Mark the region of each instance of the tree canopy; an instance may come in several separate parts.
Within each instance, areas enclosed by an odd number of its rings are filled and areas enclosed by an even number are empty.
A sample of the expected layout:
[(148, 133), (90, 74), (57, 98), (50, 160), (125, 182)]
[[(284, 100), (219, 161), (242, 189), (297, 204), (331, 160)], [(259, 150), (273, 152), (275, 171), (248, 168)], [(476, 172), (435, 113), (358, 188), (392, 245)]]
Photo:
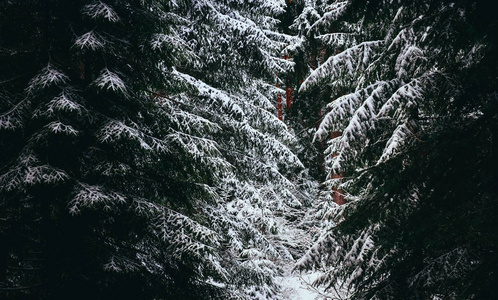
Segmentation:
[(495, 292), (496, 246), (495, 222), (493, 216), (496, 212), (496, 128), (496, 78), (490, 79), (488, 74), (496, 73), (496, 50), (495, 19), (486, 12), (489, 8), (483, 4), (466, 1), (380, 2), (352, 1), (331, 3), (309, 29), (329, 55), (319, 67), (311, 71), (299, 89), (303, 94), (317, 88), (330, 97), (331, 101), (315, 135), (315, 141), (327, 141), (326, 159), (327, 179), (323, 184), (324, 196), (341, 192), (348, 202), (342, 206), (324, 206), (322, 214), (329, 217), (333, 224), (297, 264), (298, 270), (326, 266), (324, 275), (315, 282), (333, 289), (345, 288), (353, 299), (479, 298), (486, 299)]
[(75, 0), (9, 0), (0, 2), (0, 226), (0, 295), (3, 299), (289, 299), (282, 278), (307, 271), (318, 276), (313, 285), (324, 290), (323, 297), (361, 299), (489, 299), (498, 294), (497, 215), (498, 170), (497, 27), (492, 4), (468, 0), (378, 1), (356, 0), (241, 1), (203, 0)]

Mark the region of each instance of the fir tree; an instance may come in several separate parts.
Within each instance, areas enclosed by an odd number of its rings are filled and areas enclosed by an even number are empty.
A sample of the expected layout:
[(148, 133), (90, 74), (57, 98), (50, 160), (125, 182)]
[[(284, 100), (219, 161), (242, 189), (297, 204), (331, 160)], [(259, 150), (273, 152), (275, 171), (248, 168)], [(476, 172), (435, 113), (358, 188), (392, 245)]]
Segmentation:
[[(212, 164), (216, 164), (214, 142), (197, 136), (200, 131), (207, 130), (202, 118), (177, 111), (171, 112), (158, 105), (155, 94), (159, 92), (178, 93), (189, 86), (175, 75), (172, 66), (179, 64), (190, 65), (193, 56), (174, 30), (177, 22), (169, 4), (161, 1), (77, 1), (9, 1), (1, 4), (1, 19), (2, 109), (0, 121), (2, 153), (0, 183), (2, 215), (2, 238), (12, 242), (2, 244), (2, 291), (8, 298), (21, 296), (59, 298), (77, 294), (81, 297), (94, 298), (120, 297), (125, 298), (185, 297), (198, 298), (216, 294), (219, 289), (207, 283), (208, 278), (223, 278), (224, 272), (217, 267), (215, 249), (219, 235), (206, 227), (206, 221), (198, 217), (209, 196), (208, 184), (213, 184)], [(192, 128), (191, 132), (183, 132), (178, 120)]]
[[(303, 93), (323, 84), (331, 91), (333, 101), (315, 136), (316, 140), (328, 140), (327, 161), (328, 178), (323, 185), (332, 193), (343, 192), (348, 203), (342, 206), (324, 205), (325, 226), (322, 236), (297, 265), (297, 269), (325, 268), (324, 273), (315, 283), (325, 285), (332, 294), (343, 288), (352, 298), (365, 299), (473, 298), (486, 299), (495, 292), (496, 246), (495, 222), (492, 217), (496, 212), (496, 190), (492, 182), (496, 177), (496, 147), (495, 143), (496, 113), (496, 82), (488, 77), (496, 72), (496, 54), (495, 19), (484, 13), (490, 7), (466, 1), (426, 1), (419, 3), (352, 1), (345, 6), (338, 19), (324, 25), (328, 32), (319, 36), (325, 45), (335, 52), (305, 80), (300, 89)], [(342, 6), (340, 1), (331, 5)]]
[(298, 141), (286, 125), (277, 118), (275, 103), (277, 93), (286, 93), (275, 85), (277, 72), (281, 78), (292, 69), (292, 62), (285, 60), (282, 52), (287, 44), (291, 44), (294, 38), (277, 32), (277, 17), (284, 12), (285, 4), (279, 1), (230, 2), (218, 1), (186, 1), (177, 8), (189, 17), (182, 34), (201, 62), (197, 68), (177, 68), (178, 73), (200, 91), (196, 96), (189, 95), (190, 112), (205, 118), (220, 128), (208, 136), (216, 141), (222, 159), (229, 163), (216, 190), (220, 199), (210, 212), (216, 231), (224, 234), (225, 249), (219, 249), (225, 259), (222, 264), (229, 272), (233, 282), (240, 290), (233, 293), (239, 297), (261, 297), (267, 299), (279, 297), (279, 288), (273, 279), (281, 274), (282, 262), (288, 262), (301, 255), (303, 249), (288, 235), (297, 227), (304, 212), (300, 208), (308, 206), (314, 187), (303, 172), (303, 165), (291, 149)]
[(303, 166), (291, 149), (296, 140), (286, 125), (277, 119), (273, 99), (281, 90), (275, 87), (275, 72), (286, 73), (293, 65), (282, 58), (280, 52), (291, 37), (276, 32), (276, 16), (285, 10), (282, 2), (227, 3), (223, 1), (81, 1), (75, 3), (60, 1), (10, 1), (1, 7), (0, 61), (6, 68), (1, 72), (0, 143), (5, 154), (1, 156), (0, 192), (2, 196), (2, 237), (13, 242), (1, 248), (2, 290), (9, 297), (64, 297), (76, 293), (85, 298), (176, 298), (181, 299), (279, 297), (279, 288), (273, 278), (280, 274), (281, 261), (288, 261), (302, 254), (302, 247), (288, 237), (279, 237), (303, 213), (300, 208), (306, 205), (313, 187), (302, 172)]

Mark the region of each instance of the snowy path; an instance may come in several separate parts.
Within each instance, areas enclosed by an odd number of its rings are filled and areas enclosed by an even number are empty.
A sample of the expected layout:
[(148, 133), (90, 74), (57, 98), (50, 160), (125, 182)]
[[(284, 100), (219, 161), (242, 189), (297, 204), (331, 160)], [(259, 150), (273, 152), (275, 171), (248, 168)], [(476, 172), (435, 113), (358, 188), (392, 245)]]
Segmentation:
[(285, 220), (281, 220), (280, 227), (282, 230), (278, 236), (278, 241), (274, 244), (285, 244), (291, 252), (286, 259), (282, 259), (278, 264), (282, 268), (283, 272), (282, 276), (275, 278), (275, 282), (282, 287), (282, 299), (289, 300), (343, 300), (348, 299), (348, 292), (344, 290), (334, 290), (325, 291), (323, 287), (315, 287), (311, 285), (319, 276), (324, 274), (320, 271), (306, 273), (292, 272), (297, 259), (301, 258), (305, 251), (311, 247), (316, 238), (309, 229), (314, 215), (308, 211), (299, 216), (301, 223), (295, 224), (291, 224)]
[(322, 287), (313, 287), (311, 283), (322, 274), (318, 272), (305, 274), (294, 274), (287, 272), (283, 276), (276, 279), (277, 283), (281, 285), (283, 289), (282, 293), (285, 299), (292, 300), (343, 300), (348, 299), (348, 292), (345, 290), (334, 290), (325, 292)]
[[(282, 295), (285, 300), (332, 300), (330, 293), (326, 293), (320, 288), (315, 288), (310, 284), (322, 274), (318, 272), (312, 273), (306, 273), (292, 272), (295, 263), (292, 259), (299, 259), (303, 255), (305, 250), (309, 248), (312, 244), (313, 237), (310, 234), (308, 230), (304, 230), (309, 226), (301, 226), (304, 224), (295, 224), (291, 225), (287, 222), (282, 220), (282, 228), (285, 228), (278, 237), (280, 241), (294, 249), (294, 250), (298, 249), (301, 250), (290, 255), (291, 260), (282, 260), (279, 264), (283, 270), (283, 275), (274, 279), (282, 288)], [(306, 218), (301, 215), (302, 220)], [(312, 214), (304, 214), (308, 216)]]
[(283, 295), (290, 300), (329, 300), (333, 298), (323, 296), (325, 295), (320, 292), (321, 291), (311, 286), (311, 284), (318, 274), (292, 274), (289, 272), (283, 275), (283, 277), (277, 278), (277, 282), (283, 287)]

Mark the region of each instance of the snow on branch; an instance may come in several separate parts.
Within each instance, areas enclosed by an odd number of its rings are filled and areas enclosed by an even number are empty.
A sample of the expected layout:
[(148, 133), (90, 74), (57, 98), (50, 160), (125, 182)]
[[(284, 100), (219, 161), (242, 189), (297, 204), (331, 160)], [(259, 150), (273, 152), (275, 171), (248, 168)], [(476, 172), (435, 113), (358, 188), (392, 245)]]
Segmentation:
[(165, 138), (171, 143), (174, 143), (180, 146), (188, 155), (204, 164), (209, 165), (217, 172), (221, 172), (232, 167), (226, 160), (221, 157), (221, 153), (219, 150), (219, 145), (213, 140), (184, 133), (178, 131), (174, 131)]
[(349, 122), (348, 126), (344, 129), (343, 136), (345, 136), (347, 144), (349, 144), (348, 140), (355, 141), (355, 136), (360, 137), (364, 137), (363, 130), (374, 127), (377, 114), (377, 110), (381, 107), (384, 102), (387, 94), (388, 96), (395, 85), (396, 87), (397, 80), (390, 81), (381, 82), (374, 88), (370, 94), (362, 104), (355, 112)]
[(250, 122), (251, 126), (265, 133), (274, 137), (277, 137), (285, 142), (296, 142), (296, 137), (291, 134), (286, 124), (278, 119), (277, 115), (273, 113), (261, 108), (257, 106), (248, 104), (247, 117)]
[(332, 235), (332, 234), (328, 232), (324, 232), (318, 239), (296, 263), (293, 270), (296, 271), (315, 270), (315, 268), (321, 267), (323, 262), (330, 260), (330, 261), (334, 261), (333, 256), (334, 251), (331, 251), (331, 249), (337, 249), (339, 245), (335, 240)]
[(179, 131), (189, 134), (195, 133), (200, 134), (214, 133), (218, 132), (222, 129), (218, 124), (198, 115), (189, 112), (178, 108), (176, 104), (171, 101), (165, 101), (160, 105), (165, 109), (165, 113), (168, 113), (167, 117), (181, 130)]
[(329, 33), (317, 36), (317, 38), (323, 43), (321, 44), (327, 45), (333, 47), (340, 47), (352, 44), (355, 42), (355, 35), (351, 33), (342, 32), (339, 32), (335, 33)]
[[(352, 116), (348, 118), (347, 125), (344, 129), (339, 139), (339, 145), (336, 145), (339, 154), (331, 159), (332, 165), (332, 170), (337, 173), (341, 172), (343, 163), (360, 154), (365, 150), (364, 147), (368, 134), (372, 130), (374, 130), (377, 124), (377, 111), (383, 104), (388, 95), (390, 95), (393, 89), (397, 84), (399, 80), (395, 79), (390, 81), (379, 82), (371, 91), (368, 96), (354, 112)], [(330, 123), (323, 126), (327, 126), (331, 127)]]
[(286, 5), (285, 1), (281, 0), (273, 1), (269, 1), (263, 0), (260, 5), (268, 14), (273, 15), (279, 15), (285, 13)]
[(158, 138), (148, 135), (141, 131), (135, 128), (131, 127), (120, 121), (115, 120), (111, 120), (99, 131), (98, 136), (100, 141), (104, 143), (112, 143), (119, 140), (131, 140), (137, 142), (141, 148), (145, 150), (152, 151), (163, 152), (168, 151), (169, 148), (166, 142)]
[[(343, 259), (352, 265), (360, 265), (359, 262), (364, 261), (366, 257), (365, 256), (366, 252), (374, 246), (374, 243), (371, 236), (371, 229), (369, 228), (360, 234), (358, 238), (354, 240), (353, 245), (349, 248), (347, 253)], [(356, 277), (362, 275), (357, 273), (353, 273), (350, 277)]]
[(43, 68), (39, 74), (32, 78), (26, 91), (29, 93), (55, 85), (60, 85), (64, 84), (69, 81), (69, 77), (58, 70), (49, 63), (45, 68)]
[(320, 124), (318, 129), (315, 134), (313, 142), (318, 141), (322, 141), (329, 135), (331, 131), (343, 131), (348, 124), (349, 121), (356, 111), (364, 101), (381, 82), (378, 82), (353, 93), (342, 96), (336, 99), (326, 106), (331, 109), (324, 117)]
[(176, 70), (174, 70), (173, 74), (178, 76), (186, 81), (191, 85), (196, 87), (199, 92), (199, 96), (209, 97), (207, 99), (213, 100), (220, 104), (224, 109), (228, 111), (231, 116), (235, 116), (237, 119), (245, 116), (244, 111), (240, 105), (236, 103), (234, 99), (228, 94), (224, 91), (213, 87), (193, 77), (186, 74), (181, 73)]
[[(359, 278), (364, 275), (366, 270), (372, 268), (376, 268), (382, 262), (377, 257), (377, 253), (370, 250), (374, 248), (374, 235), (379, 229), (379, 225), (373, 224), (357, 235), (353, 236), (349, 235), (338, 237), (329, 231), (325, 231), (317, 241), (295, 265), (294, 271), (314, 270), (325, 265), (331, 265), (335, 266), (315, 279), (312, 286), (317, 286), (324, 285), (326, 289), (339, 288), (346, 288)], [(347, 281), (338, 281), (337, 278), (347, 278)], [(340, 258), (343, 262), (339, 263)]]
[(15, 115), (15, 111), (10, 111), (8, 112), (0, 115), (0, 129), (3, 130), (15, 130), (23, 127), (23, 123), (21, 118), (20, 117)]
[(261, 144), (262, 148), (256, 149), (261, 151), (258, 153), (258, 157), (264, 161), (277, 161), (284, 162), (291, 165), (296, 166), (300, 168), (304, 168), (304, 167), (298, 157), (286, 146), (276, 139), (264, 134), (259, 131), (255, 129), (246, 122), (240, 122), (242, 123), (236, 124), (235, 129), (241, 133), (241, 135), (248, 138), (247, 142), (251, 145), (256, 145)]
[(273, 56), (270, 52), (264, 49), (260, 48), (259, 50), (263, 57), (263, 58), (262, 62), (266, 69), (281, 74), (289, 72), (294, 68), (295, 64), (294, 62), (278, 57)]
[(276, 138), (281, 141), (291, 143), (296, 141), (296, 137), (290, 132), (286, 124), (280, 121), (274, 111), (275, 109), (273, 101), (274, 97), (279, 93), (283, 93), (283, 91), (273, 85), (269, 85), (260, 81), (252, 84), (235, 97), (243, 109), (246, 115), (246, 119), (250, 126), (260, 131), (265, 134)]
[(414, 79), (408, 83), (403, 85), (399, 88), (391, 96), (382, 106), (378, 113), (377, 118), (386, 117), (391, 117), (399, 122), (403, 122), (407, 121), (410, 117), (408, 113), (407, 108), (423, 100), (423, 95), (424, 91), (423, 87), (426, 80), (429, 80), (433, 73), (427, 73), (422, 76)]
[(68, 179), (69, 177), (64, 171), (55, 168), (49, 165), (41, 165), (40, 161), (32, 151), (25, 149), (15, 161), (15, 165), (2, 175), (0, 177), (0, 191), (7, 191), (22, 190), (29, 186), (30, 186), (42, 183), (47, 184), (54, 184), (62, 182)]
[(105, 271), (112, 272), (130, 272), (137, 271), (141, 267), (139, 263), (128, 258), (124, 256), (120, 256), (114, 255), (109, 260), (103, 267)]
[(52, 115), (57, 112), (62, 112), (60, 111), (75, 113), (79, 115), (83, 114), (87, 110), (82, 105), (75, 101), (77, 96), (67, 91), (63, 91), (60, 95), (52, 99), (48, 104), (48, 108), (46, 112), (50, 115)]
[(111, 210), (115, 209), (117, 204), (121, 204), (127, 202), (124, 196), (116, 192), (106, 190), (104, 187), (96, 185), (91, 185), (84, 183), (79, 183), (75, 189), (73, 198), (69, 203), (69, 212), (74, 215), (80, 213), (83, 208), (93, 208), (98, 205), (105, 210)]
[(180, 245), (182, 244), (181, 238), (188, 237), (185, 235), (180, 238), (179, 233), (188, 234), (190, 240), (194, 239), (202, 243), (207, 244), (215, 245), (219, 243), (219, 237), (217, 233), (207, 227), (202, 225), (188, 217), (180, 213), (166, 207), (156, 204), (156, 206), (159, 210), (155, 219), (151, 222), (156, 235), (164, 241), (168, 241)]
[(111, 143), (123, 138), (131, 138), (140, 141), (144, 149), (150, 149), (150, 146), (146, 144), (143, 138), (143, 133), (137, 129), (131, 127), (120, 121), (115, 120), (111, 120), (101, 129), (98, 135), (101, 142)]
[(333, 22), (335, 21), (343, 14), (347, 7), (349, 1), (341, 1), (333, 3), (326, 8), (328, 11), (321, 16), (314, 24), (312, 24), (309, 30), (312, 30), (321, 26), (328, 26)]
[(94, 81), (95, 85), (103, 90), (111, 90), (115, 92), (119, 92), (126, 96), (127, 95), (127, 91), (125, 83), (120, 77), (117, 73), (112, 72), (106, 68), (101, 71), (101, 72), (99, 77)]
[[(254, 82), (246, 89), (247, 93), (243, 93), (247, 96), (247, 102), (254, 106), (269, 112), (274, 110), (274, 100), (275, 96), (279, 93), (283, 93), (282, 89), (278, 88), (273, 84), (269, 84), (262, 80), (254, 80)], [(282, 122), (281, 125), (286, 126)]]
[(451, 279), (461, 279), (467, 277), (468, 271), (476, 267), (477, 261), (471, 258), (470, 255), (465, 247), (458, 247), (430, 260), (424, 261), (426, 265), (421, 271), (414, 276), (410, 283), (410, 286), (429, 287), (439, 284), (440, 281)]
[(195, 136), (184, 133), (178, 131), (174, 131), (173, 133), (169, 134), (167, 138), (172, 141), (176, 141), (191, 155), (195, 158), (201, 158), (207, 156), (216, 156), (221, 154), (218, 149), (218, 144), (214, 141), (210, 139)]
[(156, 205), (161, 209), (152, 220), (150, 225), (153, 232), (156, 236), (168, 245), (172, 251), (173, 256), (180, 261), (193, 258), (202, 260), (207, 262), (209, 268), (215, 272), (226, 281), (229, 273), (219, 264), (219, 260), (213, 248), (220, 245), (220, 237), (216, 232), (197, 222), (185, 215), (163, 206)]
[(140, 214), (139, 215), (151, 217), (152, 216), (156, 216), (163, 211), (164, 207), (159, 204), (144, 198), (134, 198), (133, 197), (132, 206), (136, 213)]
[(421, 70), (421, 64), (419, 60), (426, 60), (423, 51), (419, 48), (415, 46), (409, 46), (399, 55), (396, 61), (395, 70), (398, 78), (402, 79), (406, 78), (410, 78), (417, 74), (417, 70)]
[(106, 4), (101, 1), (96, 1), (92, 3), (84, 6), (82, 10), (83, 15), (85, 15), (93, 19), (97, 19), (100, 18), (105, 19), (111, 23), (115, 23), (119, 21), (120, 19), (118, 15), (111, 6), (110, 6)]
[(57, 121), (54, 121), (43, 127), (49, 130), (49, 131), (57, 134), (61, 133), (69, 136), (74, 135), (72, 136), (77, 136), (79, 133), (79, 131), (75, 129), (70, 125), (66, 125), (61, 122)]
[(0, 130), (15, 130), (19, 129), (23, 127), (23, 119), (22, 117), (24, 109), (25, 111), (26, 100), (24, 100), (17, 104), (9, 110), (5, 112), (0, 114)]
[(76, 129), (71, 125), (65, 124), (59, 121), (53, 121), (46, 125), (40, 130), (34, 134), (32, 136), (30, 140), (32, 142), (38, 143), (42, 143), (46, 142), (47, 138), (52, 135), (61, 135), (69, 137), (70, 136), (75, 137), (79, 135), (80, 131)]
[[(274, 33), (264, 29), (256, 24), (253, 20), (242, 15), (236, 10), (228, 10), (225, 5), (209, 1), (200, 1), (196, 3), (200, 8), (197, 9), (207, 11), (206, 17), (213, 25), (222, 30), (217, 38), (218, 40), (224, 40), (225, 43), (232, 44), (234, 37), (228, 35), (236, 35), (236, 37), (240, 37), (239, 44), (257, 52), (264, 59), (261, 61), (265, 67), (273, 72), (284, 72), (292, 67), (290, 61), (274, 58), (284, 48), (286, 44), (290, 43), (289, 36), (284, 35), (280, 35), (276, 38)], [(213, 46), (211, 41), (208, 41), (209, 47)], [(264, 26), (270, 24), (261, 24)]]
[(106, 42), (101, 36), (97, 34), (92, 30), (84, 34), (77, 38), (74, 44), (74, 46), (78, 47), (79, 49), (83, 49), (87, 48), (92, 50), (96, 50), (104, 47), (106, 43)]
[(63, 171), (55, 168), (49, 165), (44, 165), (32, 166), (28, 164), (36, 162), (33, 156), (29, 156), (22, 158), (19, 164), (0, 176), (0, 191), (8, 191), (21, 190), (29, 186), (40, 184), (54, 184), (62, 182), (70, 177)]
[(326, 62), (312, 72), (301, 85), (298, 92), (304, 92), (315, 86), (320, 84), (326, 80), (330, 82), (339, 80), (340, 81), (346, 81), (351, 80), (360, 72), (366, 69), (379, 50), (383, 42), (384, 41), (368, 41), (348, 49), (336, 55), (329, 57)]
[(397, 153), (402, 146), (405, 142), (406, 138), (412, 134), (408, 127), (406, 123), (405, 123), (398, 126), (393, 133), (387, 143), (380, 158), (378, 159), (377, 164), (379, 164), (388, 160)]
[(102, 175), (103, 176), (109, 178), (114, 178), (117, 176), (125, 176), (129, 174), (130, 174), (131, 168), (129, 165), (118, 161), (112, 160), (114, 161), (105, 161), (95, 166), (95, 171)]
[(29, 185), (33, 185), (43, 183), (49, 183), (51, 184), (61, 182), (69, 178), (69, 176), (63, 171), (55, 168), (49, 165), (43, 165), (39, 166), (29, 167), (25, 175), (25, 183)]
[(402, 49), (408, 46), (415, 45), (416, 43), (416, 35), (412, 27), (408, 27), (403, 29), (396, 35), (387, 48), (387, 51), (391, 51), (398, 52)]
[[(394, 69), (398, 78), (405, 81), (406, 79), (419, 76), (426, 68), (425, 63), (427, 59), (423, 50), (418, 45), (419, 43), (418, 38), (412, 27), (408, 28), (405, 28), (400, 31), (390, 43), (387, 48), (387, 52), (390, 53), (390, 56), (396, 57), (396, 61)], [(390, 40), (386, 38), (386, 43)]]
[(173, 34), (156, 33), (152, 37), (150, 41), (150, 46), (152, 50), (160, 52), (166, 57), (168, 58), (170, 64), (177, 65), (181, 65), (187, 63), (192, 63), (197, 66), (202, 64), (202, 63), (196, 53), (192, 51), (191, 47), (187, 44), (185, 40), (180, 37), (174, 32)]
[(185, 41), (181, 39), (178, 37), (160, 33), (156, 34), (154, 34), (150, 42), (151, 48), (154, 50), (162, 50), (166, 46), (168, 50), (173, 46), (177, 49), (187, 49), (189, 48)]
[(296, 18), (295, 18), (293, 23), (290, 27), (290, 29), (297, 30), (299, 30), (301, 34), (309, 32), (310, 29), (312, 25), (310, 21), (316, 20), (320, 18), (320, 15), (316, 10), (310, 3), (306, 3), (306, 4), (300, 15)]

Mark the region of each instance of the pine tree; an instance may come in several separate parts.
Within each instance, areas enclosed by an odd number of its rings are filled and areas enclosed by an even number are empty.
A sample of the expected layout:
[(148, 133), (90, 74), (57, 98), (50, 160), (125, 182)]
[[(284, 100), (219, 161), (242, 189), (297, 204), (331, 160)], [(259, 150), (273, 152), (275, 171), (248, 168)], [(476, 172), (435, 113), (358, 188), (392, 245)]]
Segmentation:
[(280, 274), (282, 261), (289, 261), (301, 255), (303, 247), (295, 244), (288, 232), (297, 226), (303, 212), (300, 208), (308, 206), (314, 187), (303, 172), (303, 165), (291, 149), (298, 142), (286, 125), (278, 119), (274, 100), (278, 93), (284, 93), (282, 89), (276, 87), (276, 80), (292, 70), (292, 63), (284, 59), (282, 53), (286, 45), (293, 43), (293, 37), (277, 32), (277, 17), (284, 12), (285, 3), (278, 1), (229, 2), (219, 1), (185, 1), (176, 9), (189, 17), (181, 34), (202, 63), (195, 68), (177, 68), (177, 72), (200, 92), (195, 96), (189, 95), (190, 112), (201, 116), (219, 127), (219, 131), (209, 134), (209, 138), (215, 140), (222, 159), (230, 164), (215, 189), (219, 196), (217, 205), (213, 205), (210, 211), (213, 226), (224, 235), (224, 249), (219, 249), (225, 259), (222, 264), (240, 290), (233, 293), (241, 298), (261, 297), (267, 299), (279, 297), (278, 285), (273, 280)]
[(320, 23), (319, 17), (320, 13), (329, 9), (328, 5), (314, 1), (289, 1), (286, 12), (281, 18), (281, 31), (293, 37), (291, 41), (282, 52), (293, 62), (293, 70), (287, 74), (283, 83), (290, 92), (291, 99), (287, 100), (290, 105), (286, 105), (285, 122), (295, 131), (298, 138), (298, 145), (295, 152), (309, 171), (310, 175), (316, 180), (320, 181), (324, 178), (323, 157), (322, 152), (324, 147), (324, 143), (313, 143), (312, 141), (318, 125), (317, 119), (322, 117), (322, 106), (327, 103), (327, 91), (315, 89), (306, 93), (297, 93), (297, 89), (309, 73), (323, 63), (324, 53), (318, 42), (313, 29)]
[[(305, 80), (299, 89), (303, 94), (316, 87), (330, 90), (332, 101), (314, 139), (328, 141), (327, 162), (328, 177), (324, 185), (331, 194), (341, 191), (348, 203), (342, 206), (323, 204), (324, 230), (322, 236), (297, 265), (296, 269), (324, 268), (324, 275), (314, 283), (325, 285), (333, 295), (341, 288), (353, 298), (362, 299), (477, 298), (486, 299), (495, 292), (496, 246), (495, 222), (492, 217), (496, 212), (496, 189), (491, 182), (496, 179), (496, 147), (495, 138), (496, 124), (496, 79), (490, 79), (490, 74), (496, 74), (496, 38), (493, 32), (496, 23), (493, 17), (485, 13), (490, 7), (466, 1), (424, 1), (419, 3), (350, 1), (336, 20), (324, 25), (328, 32), (318, 36), (333, 54)], [(343, 6), (342, 2), (334, 2), (335, 7)]]
[(279, 297), (279, 288), (273, 278), (281, 273), (281, 262), (302, 255), (302, 247), (289, 237), (280, 237), (295, 226), (314, 188), (302, 171), (303, 166), (291, 149), (296, 139), (285, 124), (277, 119), (273, 98), (283, 91), (275, 86), (275, 72), (282, 74), (292, 69), (292, 63), (283, 59), (281, 51), (293, 38), (276, 32), (277, 17), (286, 8), (283, 2), (226, 3), (222, 1), (81, 1), (74, 3), (59, 1), (8, 1), (1, 8), (0, 61), (6, 68), (1, 71), (0, 142), (2, 149), (0, 183), (2, 218), (1, 236), (12, 243), (1, 247), (2, 290), (9, 297), (67, 297), (75, 292), (85, 298), (171, 298), (186, 299)]
[(216, 128), (202, 118), (180, 111), (170, 111), (157, 104), (157, 93), (177, 94), (192, 88), (174, 72), (173, 65), (191, 65), (194, 57), (175, 30), (179, 22), (166, 1), (110, 1), (10, 1), (1, 3), (1, 34), (2, 94), (0, 122), (2, 152), (0, 182), (3, 239), (11, 242), (2, 244), (2, 293), (14, 299), (21, 296), (59, 298), (76, 294), (88, 298), (151, 298), (162, 297), (199, 298), (219, 295), (221, 289), (207, 283), (210, 278), (223, 278), (224, 272), (218, 266), (214, 249), (219, 243), (219, 235), (207, 227), (207, 222), (201, 218), (215, 176), (212, 165), (217, 163), (215, 141), (202, 138), (201, 133)]

